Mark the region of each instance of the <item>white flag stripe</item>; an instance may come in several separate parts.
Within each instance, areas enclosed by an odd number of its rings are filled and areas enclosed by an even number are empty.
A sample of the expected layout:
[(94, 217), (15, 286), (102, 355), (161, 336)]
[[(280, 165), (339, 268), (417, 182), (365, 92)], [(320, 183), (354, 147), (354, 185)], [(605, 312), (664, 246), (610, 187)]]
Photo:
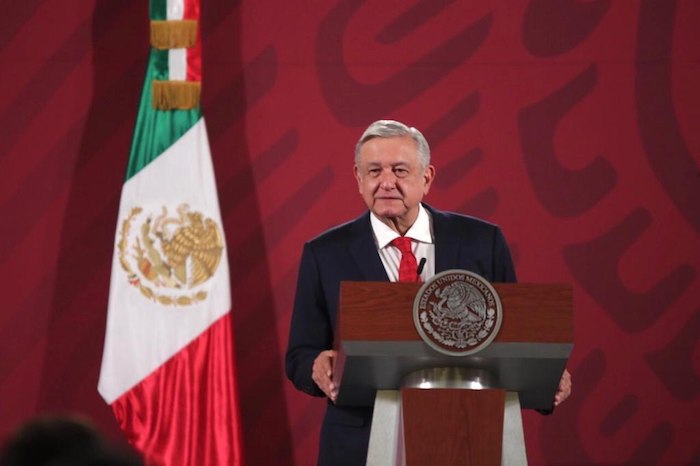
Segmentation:
[(168, 21), (169, 20), (179, 20), (183, 19), (184, 15), (184, 0), (167, 0), (166, 11)]
[[(134, 286), (129, 284), (126, 271), (121, 266), (116, 246), (113, 262), (105, 346), (98, 390), (107, 403), (111, 403), (150, 374), (209, 327), (214, 322), (230, 310), (229, 274), (225, 248), (216, 272), (204, 285), (208, 295), (205, 301), (187, 306), (163, 306), (148, 299)], [(124, 221), (135, 206), (159, 213), (163, 206), (168, 206), (170, 215), (176, 214), (173, 209), (185, 202), (194, 210), (213, 220), (222, 227), (205, 123), (203, 117), (181, 138), (160, 156), (124, 184), (117, 231), (116, 245)]]
[[(187, 56), (186, 49), (183, 48), (179, 49), (170, 49), (168, 58), (169, 70), (169, 80), (186, 80), (187, 66)], [(166, 12), (168, 20), (182, 20), (184, 17), (184, 0), (167, 0)]]
[(186, 80), (187, 72), (187, 49), (183, 48), (179, 48), (177, 49), (169, 49), (168, 54), (169, 76), (169, 80), (178, 80), (182, 81)]

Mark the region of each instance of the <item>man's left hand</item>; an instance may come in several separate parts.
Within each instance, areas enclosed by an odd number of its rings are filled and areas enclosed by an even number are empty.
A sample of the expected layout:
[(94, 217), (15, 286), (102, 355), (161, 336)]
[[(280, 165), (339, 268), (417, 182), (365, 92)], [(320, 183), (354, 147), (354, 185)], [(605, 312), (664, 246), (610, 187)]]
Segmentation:
[(572, 383), (571, 376), (567, 369), (565, 369), (562, 375), (557, 391), (555, 395), (554, 406), (557, 406), (567, 399), (570, 396), (572, 388)]

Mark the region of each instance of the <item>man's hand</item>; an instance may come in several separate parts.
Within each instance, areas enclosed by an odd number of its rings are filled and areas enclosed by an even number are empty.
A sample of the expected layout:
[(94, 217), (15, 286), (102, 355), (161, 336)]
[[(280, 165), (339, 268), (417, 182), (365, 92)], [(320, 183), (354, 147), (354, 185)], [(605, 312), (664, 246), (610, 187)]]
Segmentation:
[(572, 385), (571, 376), (569, 372), (565, 369), (562, 375), (557, 391), (555, 395), (554, 406), (557, 406), (567, 399), (571, 395)]
[(332, 381), (337, 352), (332, 350), (326, 350), (319, 354), (314, 361), (312, 369), (312, 378), (316, 384), (326, 395), (331, 401), (335, 402), (337, 395), (337, 388)]

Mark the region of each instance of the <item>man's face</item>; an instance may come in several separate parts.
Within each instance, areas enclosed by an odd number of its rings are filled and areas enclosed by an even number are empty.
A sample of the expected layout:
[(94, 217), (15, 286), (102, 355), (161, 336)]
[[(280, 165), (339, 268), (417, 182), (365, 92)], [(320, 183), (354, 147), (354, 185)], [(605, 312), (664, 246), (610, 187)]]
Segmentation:
[(359, 164), (354, 167), (355, 176), (358, 182), (359, 190), (369, 209), (384, 222), (396, 229), (400, 226), (404, 228), (402, 234), (411, 226), (417, 217), (421, 200), (428, 192), (434, 176), (434, 166), (421, 167), (416, 142), (408, 136), (402, 137), (382, 138), (376, 137), (368, 141), (361, 146)]

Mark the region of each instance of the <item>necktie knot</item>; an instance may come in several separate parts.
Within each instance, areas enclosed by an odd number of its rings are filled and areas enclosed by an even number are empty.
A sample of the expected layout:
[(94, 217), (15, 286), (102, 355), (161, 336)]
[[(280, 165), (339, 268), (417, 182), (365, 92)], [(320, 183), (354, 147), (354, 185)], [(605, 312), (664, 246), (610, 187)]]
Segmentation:
[(402, 254), (408, 253), (412, 253), (412, 242), (411, 238), (407, 237), (398, 237), (392, 241), (392, 244), (400, 250)]

